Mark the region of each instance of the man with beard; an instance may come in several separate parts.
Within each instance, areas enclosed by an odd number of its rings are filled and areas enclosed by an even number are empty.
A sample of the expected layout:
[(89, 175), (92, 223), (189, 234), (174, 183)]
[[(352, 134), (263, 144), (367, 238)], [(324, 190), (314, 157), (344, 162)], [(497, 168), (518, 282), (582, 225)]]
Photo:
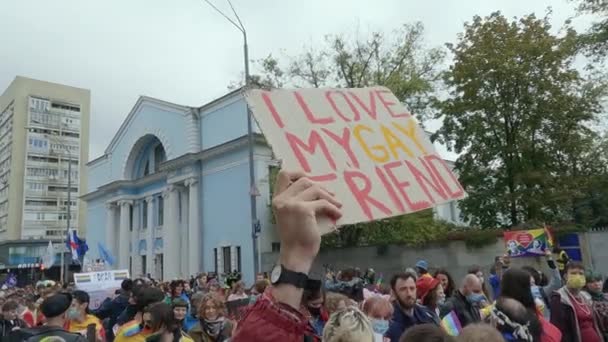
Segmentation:
[(422, 306), (416, 303), (417, 296), (416, 291), (416, 275), (407, 272), (397, 274), (393, 276), (390, 282), (392, 292), (396, 300), (394, 304), (394, 313), (387, 332), (384, 336), (393, 341), (398, 341), (406, 330), (416, 325), (421, 324), (434, 323), (433, 317), (432, 313)]
[(455, 312), (462, 327), (481, 321), (480, 313), (481, 303), (485, 300), (485, 296), (483, 295), (481, 283), (478, 277), (474, 274), (467, 274), (464, 278), (459, 289), (455, 291), (453, 296), (446, 301), (445, 305), (440, 308), (440, 316), (443, 317), (453, 311)]

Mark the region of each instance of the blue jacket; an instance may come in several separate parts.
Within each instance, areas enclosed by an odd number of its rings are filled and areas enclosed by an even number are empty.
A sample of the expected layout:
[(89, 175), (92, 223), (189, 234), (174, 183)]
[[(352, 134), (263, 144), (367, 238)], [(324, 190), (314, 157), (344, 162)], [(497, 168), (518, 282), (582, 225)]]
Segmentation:
[(183, 327), (184, 331), (190, 331), (194, 325), (199, 322), (198, 318), (189, 313), (185, 318), (183, 323)]
[(413, 316), (409, 316), (404, 313), (397, 301), (396, 301), (393, 305), (394, 309), (393, 317), (390, 323), (389, 328), (385, 335), (388, 338), (392, 341), (399, 341), (404, 332), (415, 325), (432, 323), (436, 323), (434, 318), (435, 316), (432, 312), (423, 306), (416, 304), (413, 310)]

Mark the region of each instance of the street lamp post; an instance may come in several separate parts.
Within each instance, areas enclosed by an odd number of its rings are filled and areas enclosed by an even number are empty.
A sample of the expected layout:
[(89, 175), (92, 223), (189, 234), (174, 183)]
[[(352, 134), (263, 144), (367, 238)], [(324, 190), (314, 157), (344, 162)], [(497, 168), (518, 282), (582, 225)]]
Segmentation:
[[(247, 103), (247, 117), (248, 151), (249, 167), (250, 189), (250, 209), (251, 221), (252, 247), (254, 259), (254, 274), (258, 273), (261, 266), (261, 255), (258, 250), (258, 244), (259, 224), (257, 216), (257, 206), (256, 202), (257, 190), (255, 179), (254, 150), (253, 117), (249, 106)], [(247, 32), (232, 4), (230, 0), (226, 0), (230, 6), (233, 13), (237, 20), (236, 22), (225, 14), (212, 3), (208, 0), (203, 0), (208, 4), (242, 33), (243, 41), (244, 68), (245, 76), (245, 90), (250, 84), (249, 56), (248, 49)]]
[[(67, 223), (64, 238), (68, 239), (71, 226), (71, 196), (72, 174), (72, 157), (70, 152), (69, 152), (66, 147), (65, 151), (68, 158), (68, 177), (67, 194), (66, 219)], [(60, 255), (61, 259), (60, 276), (61, 281), (65, 284), (68, 281), (67, 276), (68, 272), (65, 269), (65, 253), (62, 246)], [(43, 125), (43, 124), (35, 120), (30, 120), (31, 122), (36, 124)], [(56, 145), (62, 146), (61, 141), (55, 141)], [(45, 134), (51, 141), (53, 140), (51, 135)], [(30, 131), (33, 127), (25, 127)]]

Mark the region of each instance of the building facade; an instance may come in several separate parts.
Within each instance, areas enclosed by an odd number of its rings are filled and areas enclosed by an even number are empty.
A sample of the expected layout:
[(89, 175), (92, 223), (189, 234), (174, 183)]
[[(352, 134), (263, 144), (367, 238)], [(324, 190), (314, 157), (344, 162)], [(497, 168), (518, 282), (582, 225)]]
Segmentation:
[[(201, 107), (187, 107), (147, 97), (140, 97), (102, 156), (88, 163), (89, 185), (88, 192), (83, 198), (87, 203), (87, 237), (93, 258), (99, 257), (98, 242), (111, 252), (116, 262), (115, 268), (128, 268), (134, 276), (149, 275), (157, 279), (171, 280), (177, 277), (188, 277), (202, 271), (222, 273), (235, 270), (242, 272), (244, 279), (249, 282), (254, 278), (254, 259), (261, 257), (254, 254), (250, 206), (249, 166), (247, 130), (247, 106), (241, 92), (237, 90)], [(271, 168), (277, 165), (259, 130), (255, 126), (254, 164), (257, 199), (257, 215), (260, 225), (260, 234), (257, 240), (259, 254), (271, 253), (279, 248), (279, 240), (271, 223), (269, 174)], [(265, 264), (260, 271), (271, 271)]]
[(78, 199), (81, 192), (87, 186), (86, 167), (84, 161), (88, 160), (90, 102), (90, 94), (89, 90), (25, 78), (17, 76), (0, 97), (0, 241), (15, 241), (36, 239), (53, 240), (65, 240), (68, 221), (70, 226), (83, 234), (86, 229), (84, 224), (86, 210), (83, 202)]

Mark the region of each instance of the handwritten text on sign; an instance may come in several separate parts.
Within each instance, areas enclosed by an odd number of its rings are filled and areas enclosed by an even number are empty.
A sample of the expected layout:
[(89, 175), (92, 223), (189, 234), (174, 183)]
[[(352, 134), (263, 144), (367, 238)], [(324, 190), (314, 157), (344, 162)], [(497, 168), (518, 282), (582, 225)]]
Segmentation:
[(431, 142), (412, 116), (388, 89), (380, 87), (357, 89), (306, 89), (265, 91), (261, 90), (250, 90), (247, 94), (247, 101), (261, 129), (278, 157), (286, 169), (302, 169), (336, 193), (339, 200), (343, 202), (343, 217), (337, 224), (348, 224), (379, 219), (426, 209), (464, 196), (464, 191), (452, 172), (435, 150)]

